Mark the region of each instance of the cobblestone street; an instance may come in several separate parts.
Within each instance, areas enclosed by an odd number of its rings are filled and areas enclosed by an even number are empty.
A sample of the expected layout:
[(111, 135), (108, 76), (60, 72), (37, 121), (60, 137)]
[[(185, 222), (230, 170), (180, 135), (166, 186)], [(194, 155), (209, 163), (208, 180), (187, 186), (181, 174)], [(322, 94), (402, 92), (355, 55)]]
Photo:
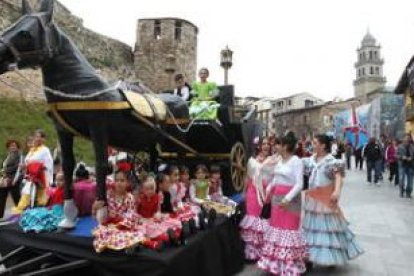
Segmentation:
[[(379, 187), (366, 184), (366, 171), (359, 171), (351, 170), (347, 175), (341, 201), (341, 205), (346, 216), (351, 224), (351, 228), (357, 236), (357, 239), (366, 252), (357, 259), (352, 261), (345, 267), (327, 270), (328, 269), (316, 268), (306, 275), (322, 276), (326, 275), (387, 276), (408, 276), (413, 275), (414, 267), (413, 259), (414, 255), (414, 199), (400, 198), (398, 189), (387, 180), (388, 172), (384, 175), (384, 180)], [(249, 265), (239, 276), (266, 275), (253, 265)]]

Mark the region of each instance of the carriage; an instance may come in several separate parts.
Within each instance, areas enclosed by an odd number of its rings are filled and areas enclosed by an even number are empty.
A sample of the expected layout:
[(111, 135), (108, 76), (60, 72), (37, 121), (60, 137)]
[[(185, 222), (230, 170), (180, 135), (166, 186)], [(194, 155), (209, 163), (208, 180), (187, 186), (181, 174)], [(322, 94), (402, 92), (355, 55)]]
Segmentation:
[(262, 123), (256, 120), (256, 111), (254, 107), (250, 107), (236, 106), (234, 98), (234, 86), (229, 85), (219, 87), (219, 95), (216, 100), (221, 104), (218, 111), (218, 120), (195, 120), (184, 134), (183, 128), (177, 128), (176, 125), (172, 125), (167, 128), (169, 134), (182, 139), (177, 141), (168, 138), (168, 136), (161, 136), (159, 142), (157, 153), (158, 162), (185, 164), (191, 168), (198, 164), (202, 163), (207, 165), (212, 163), (220, 165), (224, 185), (223, 189), (225, 194), (229, 195), (243, 190), (247, 159), (252, 154), (253, 148), (252, 144), (253, 138), (261, 134), (263, 129)]
[[(63, 218), (59, 225), (60, 229), (73, 230), (77, 225), (77, 211), (72, 194), (72, 177), (75, 164), (73, 145), (75, 136), (82, 136), (92, 141), (95, 155), (96, 180), (97, 184), (96, 202), (103, 219), (106, 209), (106, 176), (108, 172), (108, 145), (130, 152), (149, 151), (154, 165), (158, 162), (183, 162), (191, 167), (200, 162), (221, 164), (225, 186), (223, 190), (228, 194), (242, 190), (246, 171), (246, 159), (252, 153), (251, 142), (253, 137), (261, 131), (261, 124), (255, 120), (255, 110), (235, 107), (233, 86), (220, 87), (218, 121), (189, 120), (187, 104), (176, 96), (168, 94), (153, 94), (145, 90), (142, 85), (134, 92), (118, 85), (109, 85), (93, 68), (71, 40), (53, 21), (53, 0), (42, 0), (39, 11), (32, 10), (27, 0), (22, 0), (22, 17), (0, 35), (0, 74), (18, 68), (41, 67), (43, 75), (43, 86), (49, 109), (49, 114), (53, 120), (62, 150), (62, 168), (65, 176)], [(235, 274), (242, 266), (242, 245), (237, 229), (237, 222), (224, 219), (218, 228), (195, 237), (185, 249), (160, 255), (144, 252), (136, 254), (137, 261), (131, 262), (130, 256), (111, 254), (97, 256), (91, 252), (91, 239), (63, 233), (35, 234), (23, 233), (15, 223), (3, 226), (0, 236), (0, 265), (11, 263), (0, 275), (20, 275), (23, 270), (29, 275), (53, 275), (74, 270), (85, 266), (98, 272), (90, 275), (108, 275), (117, 268), (124, 273), (134, 271), (138, 274), (147, 272), (149, 265), (156, 275), (168, 275), (187, 268), (189, 276), (199, 273), (202, 262), (193, 267), (182, 267), (183, 262), (203, 260), (191, 250), (208, 251), (215, 264), (223, 264), (222, 270), (224, 275)], [(37, 85), (17, 72), (30, 85)], [(91, 225), (85, 225), (90, 236)], [(26, 254), (27, 249), (30, 254), (28, 261)], [(23, 246), (16, 249), (17, 244)]]

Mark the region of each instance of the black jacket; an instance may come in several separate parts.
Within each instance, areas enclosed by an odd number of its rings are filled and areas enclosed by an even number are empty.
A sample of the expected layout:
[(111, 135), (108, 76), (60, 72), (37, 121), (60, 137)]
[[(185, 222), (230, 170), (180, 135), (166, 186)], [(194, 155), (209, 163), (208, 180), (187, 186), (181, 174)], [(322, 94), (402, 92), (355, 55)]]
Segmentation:
[(381, 160), (382, 158), (382, 151), (380, 145), (379, 145), (376, 143), (368, 143), (365, 148), (363, 154), (367, 161), (374, 161)]
[(10, 152), (6, 158), (6, 159), (3, 164), (3, 168), (5, 175), (9, 177), (13, 177), (16, 173), (18, 169), (20, 162), (21, 155), (20, 152)]

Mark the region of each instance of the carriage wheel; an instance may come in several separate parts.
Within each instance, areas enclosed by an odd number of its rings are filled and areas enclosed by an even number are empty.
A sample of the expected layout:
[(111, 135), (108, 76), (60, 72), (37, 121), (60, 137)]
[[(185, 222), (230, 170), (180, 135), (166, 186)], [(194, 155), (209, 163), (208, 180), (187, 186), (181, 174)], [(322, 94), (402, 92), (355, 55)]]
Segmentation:
[(234, 144), (231, 150), (230, 156), (231, 174), (232, 184), (235, 191), (238, 192), (242, 191), (244, 187), (245, 181), (244, 181), (246, 173), (246, 152), (244, 147), (242, 143), (238, 142)]

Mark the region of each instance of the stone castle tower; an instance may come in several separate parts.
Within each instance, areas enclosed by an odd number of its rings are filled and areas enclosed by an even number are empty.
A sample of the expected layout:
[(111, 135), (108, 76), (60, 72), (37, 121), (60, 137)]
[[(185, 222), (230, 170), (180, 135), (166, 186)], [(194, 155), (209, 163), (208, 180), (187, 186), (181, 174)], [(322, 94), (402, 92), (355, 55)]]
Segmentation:
[(190, 84), (196, 77), (197, 41), (198, 28), (192, 22), (177, 18), (154, 18), (152, 19), (142, 19), (138, 20), (137, 33), (137, 37), (134, 54), (135, 73), (138, 79), (155, 92), (173, 89), (175, 87), (174, 80), (174, 75), (178, 73), (183, 73)]
[(354, 87), (354, 96), (358, 98), (364, 98), (369, 93), (375, 90), (380, 89), (385, 87), (386, 79), (383, 75), (383, 67), (384, 61), (381, 57), (381, 46), (376, 43), (376, 39), (367, 31), (361, 43), (361, 47), (357, 49), (358, 56), (358, 60), (355, 64), (356, 74), (356, 78), (353, 83)]

